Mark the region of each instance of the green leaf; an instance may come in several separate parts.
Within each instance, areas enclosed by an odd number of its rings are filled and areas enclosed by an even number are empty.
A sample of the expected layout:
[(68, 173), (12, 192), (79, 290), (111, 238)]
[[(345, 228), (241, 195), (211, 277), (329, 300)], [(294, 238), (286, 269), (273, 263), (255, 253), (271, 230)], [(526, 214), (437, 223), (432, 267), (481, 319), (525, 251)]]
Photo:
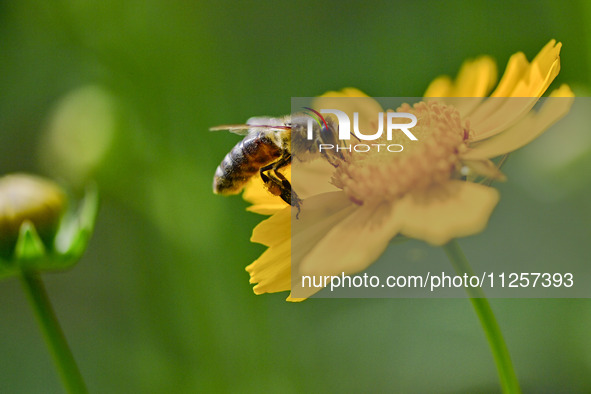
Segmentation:
[(25, 260), (29, 261), (41, 259), (45, 256), (45, 248), (33, 224), (29, 220), (22, 222), (20, 229), (18, 238), (14, 254), (16, 259), (20, 261)]
[(96, 218), (98, 211), (99, 201), (97, 188), (94, 184), (87, 187), (85, 195), (76, 215), (67, 215), (63, 220), (55, 240), (55, 248), (59, 255), (63, 255), (68, 260), (72, 258), (78, 259), (84, 251), (94, 227)]
[(85, 230), (89, 233), (88, 236), (92, 233), (97, 215), (99, 206), (99, 200), (98, 189), (96, 184), (92, 183), (87, 186), (84, 199), (82, 203), (79, 211), (78, 218), (80, 224), (80, 228)]
[(76, 263), (80, 258), (85, 250), (91, 234), (83, 228), (75, 233), (67, 250), (55, 255), (51, 257), (50, 267), (43, 267), (46, 269), (65, 269), (70, 267)]

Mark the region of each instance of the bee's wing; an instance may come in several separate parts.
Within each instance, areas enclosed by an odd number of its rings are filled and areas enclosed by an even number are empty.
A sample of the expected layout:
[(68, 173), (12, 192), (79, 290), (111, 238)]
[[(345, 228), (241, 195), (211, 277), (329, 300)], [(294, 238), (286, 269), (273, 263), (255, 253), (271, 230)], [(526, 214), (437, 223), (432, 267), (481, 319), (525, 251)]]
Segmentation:
[(283, 118), (264, 116), (258, 117), (252, 117), (247, 120), (246, 124), (253, 126), (274, 127), (280, 126), (279, 128), (283, 129), (285, 125), (285, 119)]
[(241, 124), (243, 125), (222, 125), (210, 128), (209, 130), (212, 131), (221, 131), (226, 130), (239, 135), (248, 135), (252, 126), (245, 124)]
[[(226, 130), (239, 135), (247, 135), (251, 133), (263, 130), (271, 130), (276, 131), (290, 129), (291, 127), (284, 124), (276, 124), (279, 123), (273, 120), (276, 118), (270, 118), (263, 117), (259, 118), (252, 118), (248, 120), (248, 124), (230, 125), (222, 125), (210, 128), (209, 131), (217, 131)], [(264, 123), (266, 120), (268, 123)]]

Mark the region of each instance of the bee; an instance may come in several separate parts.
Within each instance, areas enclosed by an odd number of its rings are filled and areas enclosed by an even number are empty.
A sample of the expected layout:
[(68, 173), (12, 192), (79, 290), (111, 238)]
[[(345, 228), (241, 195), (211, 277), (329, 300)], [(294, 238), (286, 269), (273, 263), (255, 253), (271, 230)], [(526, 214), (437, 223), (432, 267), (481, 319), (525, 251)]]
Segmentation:
[[(309, 115), (302, 112), (282, 117), (252, 117), (244, 125), (224, 125), (211, 128), (210, 131), (225, 130), (245, 136), (243, 140), (236, 144), (225, 157), (217, 168), (214, 176), (213, 185), (214, 194), (230, 195), (239, 193), (253, 176), (259, 174), (267, 190), (272, 194), (279, 197), (288, 204), (297, 208), (299, 213), (302, 201), (280, 170), (291, 164), (293, 156), (301, 161), (306, 161), (319, 156), (314, 154), (319, 152), (319, 144), (336, 144), (338, 140), (338, 132), (335, 120), (330, 117), (322, 118), (323, 122), (312, 123), (312, 139), (308, 139), (308, 123)], [(334, 166), (338, 166), (338, 158), (342, 158), (342, 154), (338, 153), (329, 154), (323, 151), (322, 156)]]

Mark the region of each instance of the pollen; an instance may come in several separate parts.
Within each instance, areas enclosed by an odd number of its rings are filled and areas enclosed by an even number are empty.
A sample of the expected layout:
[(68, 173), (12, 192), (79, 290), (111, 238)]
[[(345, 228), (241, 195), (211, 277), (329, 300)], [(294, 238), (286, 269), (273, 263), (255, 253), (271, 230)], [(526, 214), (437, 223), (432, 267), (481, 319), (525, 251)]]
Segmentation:
[(432, 186), (446, 182), (456, 174), (461, 167), (458, 154), (464, 150), (470, 134), (469, 123), (462, 124), (459, 112), (455, 107), (432, 101), (426, 102), (422, 101), (412, 106), (404, 104), (396, 111), (411, 113), (417, 117), (417, 125), (412, 128), (412, 133), (417, 137), (417, 141), (410, 140), (403, 133), (395, 134), (392, 141), (385, 141), (385, 135), (379, 143), (397, 143), (404, 147), (403, 151), (394, 153), (386, 151), (354, 152), (347, 152), (335, 172), (332, 180), (333, 184), (344, 191), (351, 201), (361, 205), (366, 202), (391, 201), (397, 200), (406, 194), (424, 190)]

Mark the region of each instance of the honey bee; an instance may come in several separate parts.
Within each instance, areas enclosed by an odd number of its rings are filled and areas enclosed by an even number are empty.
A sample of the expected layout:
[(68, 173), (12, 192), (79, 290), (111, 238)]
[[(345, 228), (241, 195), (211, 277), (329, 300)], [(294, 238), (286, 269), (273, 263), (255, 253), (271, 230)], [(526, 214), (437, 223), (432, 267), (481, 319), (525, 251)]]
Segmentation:
[[(311, 160), (319, 150), (319, 144), (337, 144), (338, 134), (336, 123), (331, 117), (322, 118), (323, 122), (312, 123), (312, 139), (307, 139), (309, 114), (297, 113), (278, 118), (270, 117), (252, 117), (244, 125), (224, 125), (211, 128), (210, 131), (225, 130), (241, 135), (245, 135), (244, 139), (234, 146), (218, 166), (214, 176), (213, 185), (214, 194), (230, 195), (239, 193), (250, 179), (258, 173), (270, 193), (279, 197), (288, 204), (297, 208), (299, 212), (302, 201), (292, 188), (290, 183), (280, 171), (284, 167), (290, 165), (293, 157), (301, 161)], [(322, 152), (322, 156), (334, 166), (338, 165), (337, 157), (341, 158), (342, 154), (337, 153), (329, 154)]]

